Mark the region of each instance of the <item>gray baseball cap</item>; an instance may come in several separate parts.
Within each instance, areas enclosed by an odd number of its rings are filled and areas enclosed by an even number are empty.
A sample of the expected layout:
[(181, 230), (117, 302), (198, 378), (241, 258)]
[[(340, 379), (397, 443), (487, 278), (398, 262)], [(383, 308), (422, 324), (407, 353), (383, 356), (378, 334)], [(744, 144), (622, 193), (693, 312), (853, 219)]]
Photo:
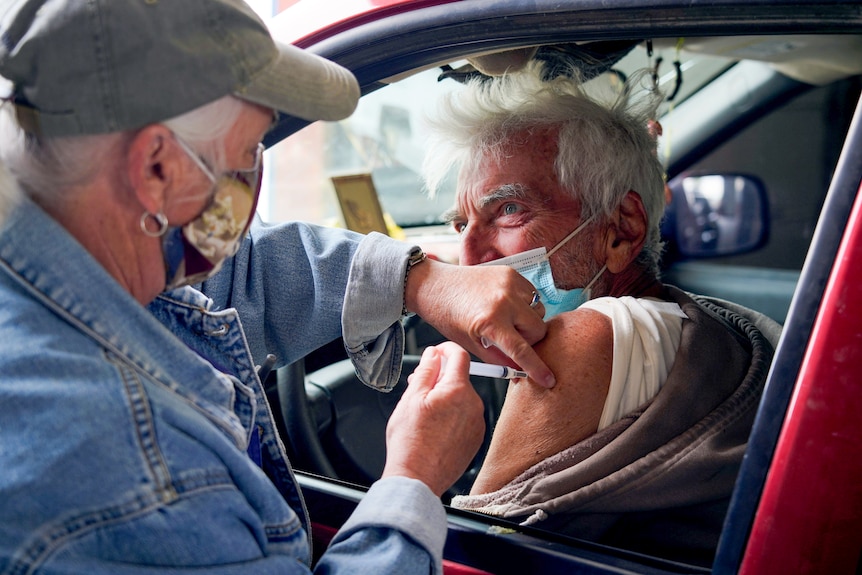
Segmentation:
[(307, 120), (339, 120), (351, 115), (359, 99), (359, 85), (350, 70), (291, 45), (276, 43), (259, 17), (241, 0), (0, 0), (0, 74), (10, 86), (0, 96), (15, 103), (20, 123), (27, 129), (51, 137), (117, 132), (167, 120), (229, 94)]

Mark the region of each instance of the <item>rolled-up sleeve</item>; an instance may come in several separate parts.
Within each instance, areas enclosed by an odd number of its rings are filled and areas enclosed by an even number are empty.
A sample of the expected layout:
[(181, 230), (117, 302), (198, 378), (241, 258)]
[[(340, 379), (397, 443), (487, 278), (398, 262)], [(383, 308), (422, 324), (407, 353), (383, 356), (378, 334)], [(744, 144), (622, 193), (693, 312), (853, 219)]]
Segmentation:
[(352, 262), (342, 315), (345, 345), (356, 368), (358, 377), (366, 384), (387, 391), (394, 387), (399, 378), (404, 347), (404, 331), (400, 320), (402, 313), (407, 261), (415, 246), (393, 240), (381, 234), (371, 233), (361, 243)]
[(440, 501), (423, 482), (405, 477), (391, 477), (377, 481), (370, 489), (351, 516), (339, 531), (316, 570), (336, 572), (347, 565), (350, 573), (442, 573), (442, 555), (447, 532), (447, 523), (445, 511)]

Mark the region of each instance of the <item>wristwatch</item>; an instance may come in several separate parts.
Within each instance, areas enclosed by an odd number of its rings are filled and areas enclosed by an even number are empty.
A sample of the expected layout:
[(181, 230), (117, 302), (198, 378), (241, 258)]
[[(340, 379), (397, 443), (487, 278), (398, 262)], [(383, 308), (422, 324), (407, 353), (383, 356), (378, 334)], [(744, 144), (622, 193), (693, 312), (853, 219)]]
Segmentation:
[(407, 261), (404, 280), (404, 289), (402, 309), (402, 316), (406, 316), (410, 314), (406, 306), (406, 298), (407, 278), (411, 270), (414, 266), (423, 262), (428, 258), (426, 254), (420, 247), (415, 247), (410, 254)]

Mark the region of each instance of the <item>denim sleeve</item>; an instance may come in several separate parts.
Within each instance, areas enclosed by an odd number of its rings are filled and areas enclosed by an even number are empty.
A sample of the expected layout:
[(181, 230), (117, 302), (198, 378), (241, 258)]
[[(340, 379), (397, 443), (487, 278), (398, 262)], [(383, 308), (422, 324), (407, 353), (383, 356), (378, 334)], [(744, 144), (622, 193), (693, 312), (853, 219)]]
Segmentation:
[(377, 481), (370, 489), (351, 516), (338, 532), (328, 550), (321, 559), (316, 570), (323, 572), (348, 572), (356, 574), (400, 573), (442, 574), (442, 554), (447, 532), (447, 522), (444, 509), (439, 499), (420, 481), (403, 477), (392, 477)]
[(234, 258), (228, 260), (220, 272), (201, 286), (201, 290), (214, 301), (215, 309), (233, 307), (238, 310), (254, 361), (260, 365), (268, 353), (276, 354), (278, 366), (290, 363), (343, 335), (347, 349), (361, 380), (378, 388), (390, 389), (398, 380), (403, 349), (403, 329), (400, 322), (403, 299), (406, 263), (412, 247), (381, 234), (361, 235), (345, 230), (295, 222), (269, 225), (256, 218), (249, 235)]
[(374, 232), (366, 237), (357, 251), (351, 268), (342, 318), (345, 345), (361, 380), (372, 387), (388, 391), (396, 385), (399, 378), (404, 347), (404, 332), (400, 320), (403, 308), (407, 260), (414, 247), (409, 244), (393, 240), (384, 235)]
[(264, 224), (257, 219), (235, 257), (227, 260), (220, 272), (201, 286), (201, 290), (212, 299), (217, 310), (232, 307), (238, 310), (250, 349), (256, 363), (261, 363), (268, 353), (276, 354), (279, 365), (291, 363), (341, 335), (341, 310), (351, 261), (362, 239), (361, 235), (342, 230), (297, 223), (274, 225)]

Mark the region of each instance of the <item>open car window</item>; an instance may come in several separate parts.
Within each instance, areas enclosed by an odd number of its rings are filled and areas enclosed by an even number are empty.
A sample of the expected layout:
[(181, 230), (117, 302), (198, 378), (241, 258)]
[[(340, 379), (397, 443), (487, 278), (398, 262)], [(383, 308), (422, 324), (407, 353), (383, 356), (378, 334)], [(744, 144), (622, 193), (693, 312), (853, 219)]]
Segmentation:
[[(746, 253), (725, 257), (698, 258), (680, 255), (674, 233), (685, 234), (684, 229), (668, 231), (663, 280), (695, 293), (731, 300), (762, 312), (781, 323), (786, 314), (859, 91), (859, 76), (825, 82), (815, 88), (788, 77), (773, 63), (708, 54), (718, 46), (725, 52), (726, 40), (690, 42), (690, 48), (678, 39), (639, 44), (609, 72), (592, 81), (604, 90), (615, 88), (620, 80), (646, 68), (645, 82), (656, 82), (669, 98), (662, 104), (660, 121), (665, 127), (659, 149), (672, 184), (682, 178), (712, 174), (743, 175), (761, 184), (765, 198), (761, 216), (765, 223), (764, 240)], [(458, 236), (440, 217), (454, 202), (455, 181), (446, 181), (435, 198), (428, 195), (420, 178), (427, 129), (425, 120), (442, 94), (460, 88), (460, 83), (443, 75), (444, 67), (432, 67), (385, 83), (362, 98), (353, 116), (338, 123), (315, 122), (267, 150), (264, 188), (258, 209), (264, 221), (302, 220), (329, 226), (345, 227), (344, 206), (340, 205), (332, 178), (369, 174), (390, 236), (416, 243), (441, 260), (457, 264)], [(407, 354), (419, 354), (425, 345), (438, 343), (440, 335), (416, 318), (408, 324)], [(807, 45), (803, 36), (780, 43), (773, 39), (750, 41), (733, 53), (763, 55)], [(777, 76), (784, 95), (767, 100), (757, 114), (739, 123), (741, 100), (750, 108), (762, 85), (771, 86)], [(713, 217), (722, 215), (718, 203), (712, 202)], [(682, 145), (699, 153), (680, 154)], [(447, 69), (457, 69), (462, 62), (452, 62)]]

